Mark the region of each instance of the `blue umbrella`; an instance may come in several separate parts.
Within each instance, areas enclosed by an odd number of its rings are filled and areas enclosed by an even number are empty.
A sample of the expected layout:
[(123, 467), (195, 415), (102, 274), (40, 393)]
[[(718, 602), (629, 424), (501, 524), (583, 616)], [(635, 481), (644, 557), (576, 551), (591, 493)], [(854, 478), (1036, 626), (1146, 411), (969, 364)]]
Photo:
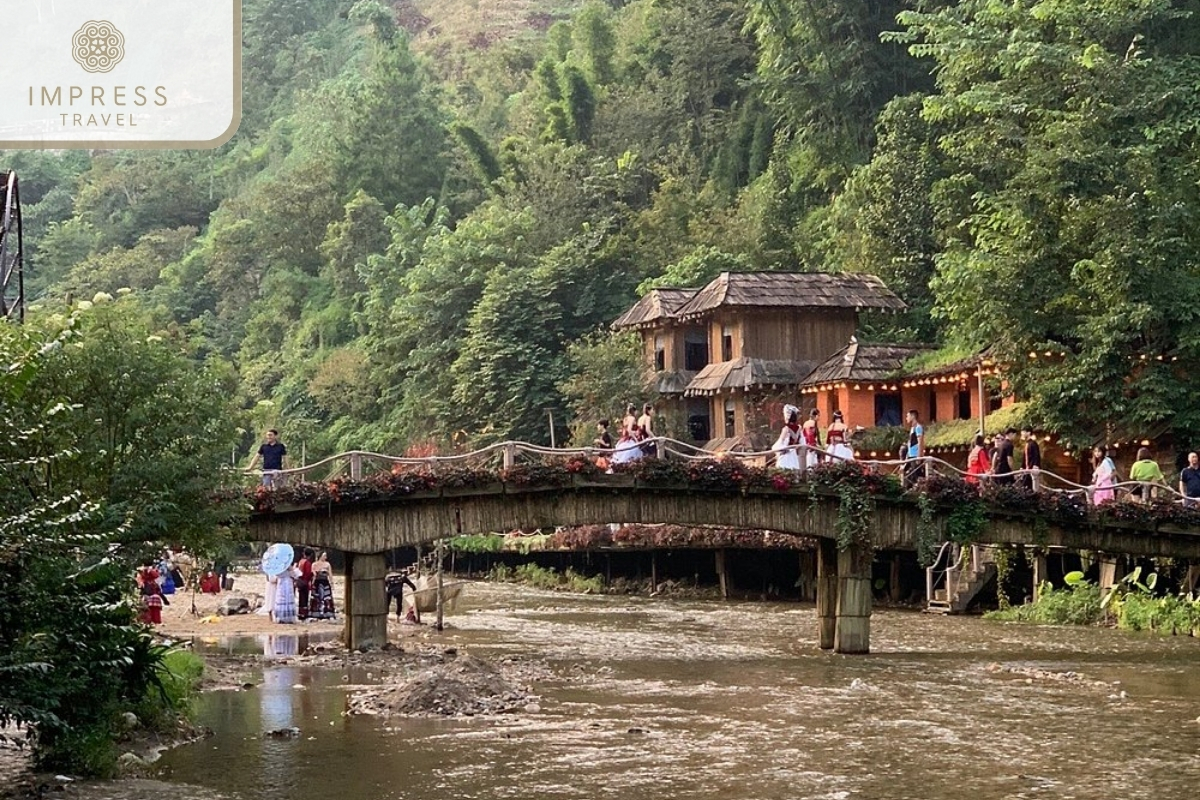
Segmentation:
[(269, 577), (281, 574), (293, 564), (294, 556), (294, 551), (291, 545), (284, 543), (277, 543), (270, 546), (262, 557), (261, 566), (263, 572)]

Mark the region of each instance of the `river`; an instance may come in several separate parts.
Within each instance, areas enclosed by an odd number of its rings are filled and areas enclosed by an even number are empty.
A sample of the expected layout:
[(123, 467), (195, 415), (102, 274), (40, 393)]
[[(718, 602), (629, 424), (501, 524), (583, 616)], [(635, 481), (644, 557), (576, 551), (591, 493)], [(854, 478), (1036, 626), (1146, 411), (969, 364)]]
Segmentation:
[[(700, 602), (562, 594), (476, 583), (444, 635), (445, 644), (486, 659), (512, 655), (541, 658), (563, 679), (540, 687), (539, 712), (490, 719), (432, 720), (345, 717), (347, 683), (369, 682), (373, 676), (297, 665), (267, 666), (262, 685), (249, 691), (208, 693), (200, 702), (199, 721), (217, 731), (213, 738), (166, 753), (158, 769), (174, 800), (209, 798), (604, 798), (639, 800), (759, 798), (868, 798), (874, 800), (1013, 800), (1017, 798), (1185, 798), (1200, 788), (1200, 642), (1189, 638), (1158, 638), (1108, 630), (1038, 627), (893, 611), (875, 613), (871, 656), (837, 656), (816, 650), (813, 608), (786, 604)], [(298, 726), (298, 740), (263, 739), (264, 729)], [(119, 782), (102, 796), (122, 797)]]

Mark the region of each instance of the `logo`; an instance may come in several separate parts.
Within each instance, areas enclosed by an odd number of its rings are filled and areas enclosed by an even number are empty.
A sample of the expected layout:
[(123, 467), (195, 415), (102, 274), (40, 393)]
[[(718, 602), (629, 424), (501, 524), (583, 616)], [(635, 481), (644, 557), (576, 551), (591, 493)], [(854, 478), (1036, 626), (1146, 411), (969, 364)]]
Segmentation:
[(75, 61), (88, 73), (106, 73), (112, 70), (124, 57), (124, 36), (110, 21), (87, 21), (72, 37), (72, 54)]

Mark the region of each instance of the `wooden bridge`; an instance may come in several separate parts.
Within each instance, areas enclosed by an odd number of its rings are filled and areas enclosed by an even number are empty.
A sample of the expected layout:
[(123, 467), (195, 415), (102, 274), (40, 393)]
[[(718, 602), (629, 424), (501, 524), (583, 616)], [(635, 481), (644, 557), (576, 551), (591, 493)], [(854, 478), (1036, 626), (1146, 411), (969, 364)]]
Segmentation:
[[(347, 554), (347, 644), (353, 648), (381, 645), (386, 639), (385, 551), (459, 534), (610, 523), (666, 523), (775, 531), (817, 537), (817, 605), (820, 647), (843, 653), (868, 653), (873, 550), (916, 550), (921, 536), (939, 543), (948, 539), (954, 507), (922, 500), (920, 490), (902, 492), (893, 473), (899, 462), (864, 462), (796, 471), (770, 471), (751, 462), (769, 454), (747, 454), (718, 461), (702, 458), (679, 443), (660, 439), (660, 451), (677, 461), (672, 467), (651, 459), (612, 475), (589, 469), (594, 451), (556, 450), (512, 442), (460, 457), (407, 459), (360, 452), (346, 453), (289, 473), (298, 477), (320, 471), (328, 472), (321, 482), (301, 482), (259, 494), (248, 524), (250, 539), (267, 542), (287, 541), (340, 550)], [(986, 522), (971, 539), (976, 544), (1021, 544), (1140, 556), (1200, 559), (1200, 514), (1181, 511), (1172, 523), (1150, 522), (1137, 515), (1110, 513), (1106, 507), (1081, 514), (1078, 502), (1069, 517), (1053, 518), (1037, 512), (984, 504)], [(1037, 476), (1041, 495), (1060, 500), (1087, 496), (1088, 489), (1043, 472)], [(929, 457), (922, 468), (929, 478), (957, 481), (954, 467)], [(856, 530), (850, 531), (854, 498), (869, 502)], [(390, 468), (372, 473), (363, 469), (373, 464)], [(1169, 489), (1159, 487), (1171, 504)], [(849, 480), (859, 488), (848, 493)]]

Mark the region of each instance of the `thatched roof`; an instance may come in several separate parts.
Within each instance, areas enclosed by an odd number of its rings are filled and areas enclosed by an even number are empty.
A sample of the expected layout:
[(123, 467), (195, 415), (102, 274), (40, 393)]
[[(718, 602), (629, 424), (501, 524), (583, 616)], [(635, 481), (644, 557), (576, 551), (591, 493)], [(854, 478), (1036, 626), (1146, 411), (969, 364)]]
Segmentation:
[(989, 348), (968, 356), (955, 358), (951, 356), (950, 360), (938, 359), (941, 354), (953, 354), (953, 350), (944, 350), (917, 354), (916, 365), (911, 365), (904, 372), (904, 386), (918, 385), (922, 382), (942, 382), (964, 376), (973, 377), (978, 375), (981, 370), (984, 376), (996, 374), (997, 370)]
[(616, 320), (611, 325), (615, 329), (638, 328), (648, 326), (676, 316), (678, 309), (696, 294), (697, 289), (666, 288), (656, 288), (651, 290)]
[(664, 395), (674, 395), (683, 394), (697, 373), (692, 370), (666, 370), (657, 373), (655, 379), (655, 386), (657, 393)]
[(688, 384), (685, 395), (692, 396), (714, 395), (724, 391), (765, 387), (772, 388), (796, 386), (811, 372), (815, 364), (809, 361), (773, 360), (743, 357), (735, 360), (709, 364)]
[(679, 319), (693, 318), (723, 307), (778, 308), (813, 308), (897, 311), (904, 310), (907, 306), (876, 277), (864, 274), (832, 273), (793, 273), (781, 272), (737, 273), (725, 272), (698, 291), (675, 313)]
[(917, 344), (874, 344), (860, 343), (853, 337), (849, 345), (833, 355), (814, 370), (802, 383), (803, 388), (850, 381), (862, 382), (887, 380), (899, 375), (905, 362), (917, 353), (930, 349), (930, 346)]

